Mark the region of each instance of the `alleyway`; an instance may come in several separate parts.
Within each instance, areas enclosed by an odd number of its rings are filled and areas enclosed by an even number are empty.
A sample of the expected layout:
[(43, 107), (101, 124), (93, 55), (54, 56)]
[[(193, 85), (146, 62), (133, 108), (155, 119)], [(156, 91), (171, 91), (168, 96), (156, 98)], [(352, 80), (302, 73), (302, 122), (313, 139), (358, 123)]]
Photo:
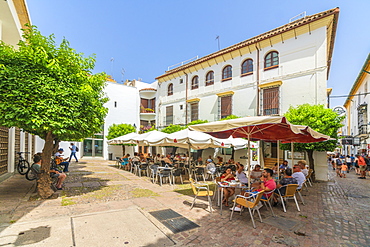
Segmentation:
[[(264, 223), (256, 221), (257, 228), (254, 230), (247, 210), (241, 215), (234, 213), (233, 220), (229, 222), (230, 212), (228, 208), (224, 208), (222, 216), (218, 207), (214, 206), (215, 212), (211, 214), (205, 210), (207, 205), (200, 200), (191, 211), (190, 204), (193, 198), (187, 185), (171, 186), (167, 184), (161, 187), (151, 183), (148, 177), (138, 177), (126, 171), (117, 169), (112, 161), (94, 160), (87, 160), (77, 163), (72, 163), (65, 187), (57, 199), (47, 200), (39, 200), (34, 193), (34, 182), (27, 181), (22, 175), (16, 175), (0, 184), (0, 246), (94, 246), (235, 246), (257, 246), (261, 245), (282, 246), (370, 246), (370, 179), (359, 180), (352, 170), (345, 179), (337, 177), (329, 168), (329, 182), (314, 183), (314, 186), (303, 192), (305, 205), (300, 204), (301, 212), (297, 211), (293, 201), (288, 201), (288, 212), (284, 213), (281, 206), (274, 207), (275, 219), (265, 207), (260, 209)], [(150, 214), (154, 211), (171, 209), (200, 226), (190, 230), (174, 233)]]

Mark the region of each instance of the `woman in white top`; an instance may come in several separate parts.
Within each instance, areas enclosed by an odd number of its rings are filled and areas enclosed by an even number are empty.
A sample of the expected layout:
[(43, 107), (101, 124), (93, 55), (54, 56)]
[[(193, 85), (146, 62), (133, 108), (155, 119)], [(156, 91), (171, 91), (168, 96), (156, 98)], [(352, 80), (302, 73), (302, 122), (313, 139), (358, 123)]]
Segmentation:
[(236, 176), (240, 182), (246, 185), (248, 185), (248, 178), (247, 178), (245, 173), (244, 172), (244, 166), (238, 162), (235, 163), (235, 164), (237, 168), (236, 172)]

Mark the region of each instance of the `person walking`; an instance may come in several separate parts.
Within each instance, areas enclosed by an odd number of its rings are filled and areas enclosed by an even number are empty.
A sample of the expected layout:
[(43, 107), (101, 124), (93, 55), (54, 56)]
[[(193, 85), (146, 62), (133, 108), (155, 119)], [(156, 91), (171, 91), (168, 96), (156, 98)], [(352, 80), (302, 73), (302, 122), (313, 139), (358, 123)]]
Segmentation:
[(71, 147), (68, 148), (71, 150), (70, 159), (69, 157), (69, 161), (70, 163), (72, 159), (72, 155), (75, 159), (77, 163), (78, 161), (76, 154), (77, 150), (78, 150), (76, 146), (75, 147), (74, 143), (70, 143)]

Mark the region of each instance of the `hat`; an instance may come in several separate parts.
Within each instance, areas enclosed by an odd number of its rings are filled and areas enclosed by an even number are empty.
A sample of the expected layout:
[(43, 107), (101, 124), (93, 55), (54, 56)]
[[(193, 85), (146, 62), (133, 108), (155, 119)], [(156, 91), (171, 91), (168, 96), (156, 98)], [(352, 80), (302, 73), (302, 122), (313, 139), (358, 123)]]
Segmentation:
[(207, 159), (207, 162), (212, 162), (212, 159)]
[(64, 152), (63, 148), (61, 148), (59, 149), (57, 150), (60, 151)]

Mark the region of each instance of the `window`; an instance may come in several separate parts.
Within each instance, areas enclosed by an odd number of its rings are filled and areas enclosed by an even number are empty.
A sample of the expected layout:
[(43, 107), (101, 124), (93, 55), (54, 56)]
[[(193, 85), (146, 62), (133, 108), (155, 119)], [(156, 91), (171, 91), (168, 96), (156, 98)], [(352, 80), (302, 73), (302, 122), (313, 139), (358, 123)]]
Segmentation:
[(169, 96), (173, 95), (173, 85), (171, 82), (168, 86), (168, 96)]
[(165, 125), (168, 126), (171, 124), (173, 124), (173, 106), (167, 106), (166, 109), (166, 114)]
[(367, 104), (362, 104), (357, 107), (358, 115), (358, 133), (361, 134), (367, 134), (367, 122), (368, 124), (367, 115)]
[(114, 101), (114, 106), (116, 109), (117, 105), (117, 101)]
[(182, 84), (183, 83), (183, 79), (180, 79), (180, 84)]
[(183, 110), (183, 105), (180, 105), (180, 110)]
[(229, 65), (225, 67), (222, 72), (222, 81), (229, 80), (232, 78), (232, 66)]
[(214, 83), (214, 72), (212, 71), (208, 72), (206, 75), (206, 79), (205, 86), (213, 85)]
[(267, 88), (263, 90), (263, 115), (270, 115), (279, 114), (279, 87), (274, 87), (272, 88)]
[(232, 114), (232, 95), (227, 95), (229, 96), (224, 96), (219, 98), (219, 118), (222, 119)]
[(252, 59), (248, 59), (246, 60), (242, 63), (241, 70), (241, 74), (242, 76), (250, 74), (254, 73), (253, 72), (253, 61)]
[(191, 112), (190, 117), (191, 117), (190, 121), (193, 121), (198, 120), (199, 103), (198, 102), (190, 104), (190, 108)]
[(279, 59), (278, 52), (274, 51), (270, 52), (265, 56), (265, 61), (264, 68), (267, 69), (274, 68), (278, 67), (279, 63)]
[(194, 76), (192, 80), (191, 89), (194, 90), (192, 89), (197, 89), (199, 85), (199, 77), (198, 76)]

